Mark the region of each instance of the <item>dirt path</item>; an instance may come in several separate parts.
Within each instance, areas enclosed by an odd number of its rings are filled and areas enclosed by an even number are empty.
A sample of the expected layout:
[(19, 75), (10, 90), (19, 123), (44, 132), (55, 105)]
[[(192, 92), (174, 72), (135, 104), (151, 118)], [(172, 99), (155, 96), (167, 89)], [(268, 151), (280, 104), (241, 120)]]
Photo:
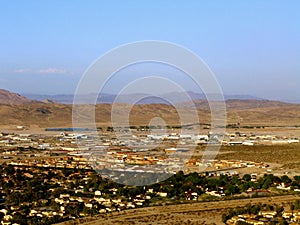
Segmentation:
[(287, 195), (285, 196), (280, 196), (256, 198), (250, 199), (232, 200), (212, 202), (206, 202), (174, 205), (154, 207), (149, 207), (123, 211), (119, 213), (114, 212), (110, 214), (101, 215), (91, 218), (86, 218), (74, 221), (65, 222), (60, 224), (61, 225), (73, 224), (94, 225), (102, 224), (109, 225), (118, 224), (122, 225), (133, 224), (154, 224), (152, 225), (162, 224), (223, 224), (221, 220), (221, 215), (229, 208), (243, 206), (249, 203), (254, 204), (261, 203), (276, 204), (280, 204), (300, 199), (300, 195)]

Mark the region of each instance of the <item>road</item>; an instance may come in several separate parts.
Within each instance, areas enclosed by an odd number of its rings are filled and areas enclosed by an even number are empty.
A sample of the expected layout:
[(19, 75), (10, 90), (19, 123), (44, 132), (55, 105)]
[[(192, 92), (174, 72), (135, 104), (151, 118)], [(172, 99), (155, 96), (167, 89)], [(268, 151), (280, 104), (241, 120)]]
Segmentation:
[(294, 201), (300, 199), (300, 195), (285, 195), (283, 196), (278, 196), (232, 200), (208, 202), (200, 202), (188, 204), (183, 204), (163, 206), (149, 207), (128, 210), (101, 215), (91, 218), (86, 218), (71, 222), (61, 223), (60, 225), (72, 224), (93, 225), (106, 224), (104, 225), (115, 224), (181, 224), (188, 219), (193, 224), (222, 224), (221, 219), (221, 215), (226, 209), (244, 206), (250, 203), (255, 204), (261, 203), (264, 204), (280, 204)]

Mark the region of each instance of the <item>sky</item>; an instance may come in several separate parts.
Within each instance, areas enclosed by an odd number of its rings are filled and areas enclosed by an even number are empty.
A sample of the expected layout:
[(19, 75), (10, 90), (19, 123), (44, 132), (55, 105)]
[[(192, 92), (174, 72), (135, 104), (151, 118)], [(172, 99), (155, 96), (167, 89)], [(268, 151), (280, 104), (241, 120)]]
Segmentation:
[[(130, 42), (149, 40), (158, 40), (170, 42), (183, 46), (198, 55), (207, 65), (215, 75), (222, 89), (225, 94), (245, 94), (270, 99), (300, 101), (300, 1), (294, 0), (243, 0), (209, 0), (205, 1), (193, 0), (188, 1), (168, 0), (135, 1), (131, 0), (123, 1), (105, 0), (47, 0), (43, 1), (29, 0), (24, 1), (10, 0), (0, 0), (0, 88), (20, 93), (53, 94), (74, 94), (79, 81), (87, 68), (99, 57), (112, 49)], [(153, 64), (151, 70), (148, 66), (128, 69), (130, 73), (142, 73), (144, 68), (146, 75), (150, 71), (168, 76), (173, 73), (177, 82), (186, 84), (184, 88), (192, 91), (199, 92), (193, 85), (189, 86), (184, 76), (176, 74), (172, 69), (157, 67)], [(126, 84), (126, 75), (121, 78), (115, 80), (115, 84), (108, 85), (107, 91), (115, 92), (114, 86)], [(167, 88), (160, 87), (162, 91), (169, 92)]]

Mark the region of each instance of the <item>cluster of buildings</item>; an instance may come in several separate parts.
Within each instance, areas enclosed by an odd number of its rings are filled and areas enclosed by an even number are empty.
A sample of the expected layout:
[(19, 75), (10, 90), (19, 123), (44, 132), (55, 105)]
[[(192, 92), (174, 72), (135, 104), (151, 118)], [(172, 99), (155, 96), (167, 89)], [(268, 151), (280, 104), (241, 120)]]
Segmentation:
[[(251, 161), (233, 160), (218, 160), (214, 159), (216, 160), (206, 160), (208, 161), (204, 164), (209, 168), (207, 169), (222, 170), (230, 169), (243, 168), (266, 168), (270, 166), (266, 163), (260, 162), (261, 163)], [(188, 166), (202, 166), (202, 162), (199, 160), (192, 158), (194, 159), (190, 159), (186, 164)]]
[(244, 145), (248, 146), (259, 145), (281, 145), (286, 144), (299, 143), (299, 139), (295, 138), (291, 138), (284, 136), (285, 137), (274, 135), (270, 135), (268, 134), (264, 135), (252, 134), (248, 134), (237, 132), (233, 133), (226, 133), (222, 142), (223, 145)]
[(28, 167), (34, 167), (53, 168), (60, 168), (75, 169), (79, 169), (92, 170), (92, 166), (88, 163), (86, 158), (82, 157), (61, 157), (63, 158), (57, 157), (48, 157), (50, 158), (41, 159), (37, 158), (33, 159), (20, 159), (16, 161), (11, 161), (6, 164), (16, 166), (23, 167), (21, 166)]
[[(89, 216), (92, 214), (98, 214), (140, 207), (144, 206), (146, 201), (148, 201), (154, 196), (166, 197), (168, 193), (162, 192), (156, 192), (152, 189), (148, 189), (139, 194), (133, 195), (128, 198), (119, 193), (119, 189), (115, 187), (108, 188), (103, 191), (96, 187), (88, 187), (92, 182), (93, 176), (93, 172), (85, 170), (69, 170), (68, 176), (64, 173), (62, 168), (49, 168), (45, 169), (37, 166), (22, 166), (10, 164), (14, 170), (22, 174), (22, 182), (32, 181), (34, 179), (42, 180), (42, 183), (31, 186), (32, 189), (37, 189), (37, 185), (43, 185), (43, 191), (38, 199), (28, 202), (18, 199), (13, 199), (17, 196), (27, 195), (27, 187), (19, 181), (15, 174), (8, 174), (6, 168), (0, 176), (2, 182), (0, 185), (0, 200), (6, 201), (6, 199), (9, 199), (5, 205), (0, 204), (0, 218), (1, 224), (11, 225), (16, 214), (22, 214), (25, 218), (32, 218), (36, 217), (40, 219), (58, 217), (62, 220), (68, 220), (74, 218)], [(13, 190), (8, 190), (6, 185), (12, 182), (14, 186)], [(25, 206), (29, 210), (27, 215), (23, 215)]]
[[(191, 149), (198, 145), (207, 144), (240, 145), (273, 144), (285, 144), (298, 143), (299, 139), (292, 139), (270, 135), (260, 135), (235, 133), (222, 135), (214, 134), (180, 134), (175, 132), (168, 134), (153, 134), (148, 131), (135, 132), (129, 133), (120, 133), (116, 136), (113, 132), (100, 132), (98, 137), (91, 136), (87, 133), (68, 133), (61, 132), (55, 135), (43, 135), (0, 133), (0, 160), (13, 167), (24, 172), (24, 177), (30, 179), (41, 176), (46, 184), (59, 186), (46, 190), (53, 194), (58, 187), (64, 191), (55, 197), (51, 194), (51, 199), (41, 199), (37, 202), (26, 203), (30, 208), (29, 217), (50, 218), (58, 216), (62, 218), (71, 218), (75, 216), (70, 213), (70, 207), (76, 208), (79, 213), (78, 217), (90, 215), (94, 209), (98, 213), (105, 213), (144, 206), (154, 195), (165, 199), (169, 194), (164, 191), (155, 191), (151, 189), (145, 191), (146, 194), (140, 194), (134, 195), (127, 199), (122, 198), (117, 194), (119, 190), (115, 188), (108, 189), (106, 193), (95, 188), (86, 188), (91, 179), (90, 175), (92, 170), (99, 170), (108, 169), (119, 172), (150, 173), (156, 174), (161, 173), (173, 174), (180, 170), (188, 170), (194, 167), (205, 167), (209, 176), (219, 176), (225, 174), (232, 176), (236, 174), (235, 169), (244, 168), (267, 168), (269, 164), (237, 160), (208, 160), (204, 162), (196, 158), (191, 158)], [(4, 215), (1, 224), (10, 224), (14, 214), (21, 210), (15, 205), (11, 205), (0, 209), (0, 212)], [(241, 215), (241, 216), (231, 218), (232, 225), (242, 220), (254, 224), (264, 224), (263, 220), (256, 221), (250, 216)], [(196, 200), (200, 197), (196, 191), (185, 191), (186, 200)], [(225, 195), (223, 190), (204, 190), (207, 195), (221, 197)], [(77, 169), (85, 172), (74, 172), (67, 177), (61, 173), (63, 169)], [(299, 220), (299, 215), (294, 213), (290, 214), (285, 214), (291, 222)], [(288, 184), (277, 184), (277, 190), (292, 190)], [(7, 174), (1, 174), (1, 178), (5, 183), (13, 179)], [(55, 176), (49, 178), (49, 172), (64, 177), (64, 179), (60, 179)], [(1, 199), (6, 199), (5, 191), (0, 187)], [(23, 192), (22, 187), (14, 187), (13, 192)], [(260, 218), (267, 218), (267, 214), (262, 214)], [(115, 176), (113, 172), (109, 176)]]
[(281, 212), (281, 216), (278, 215), (278, 212), (274, 211), (260, 211), (258, 215), (244, 214), (232, 217), (232, 218), (226, 221), (227, 224), (232, 225), (239, 224), (242, 222), (244, 222), (248, 224), (259, 225), (263, 225), (270, 224), (271, 221), (275, 224), (279, 224), (279, 219), (283, 220), (281, 221), (286, 221), (286, 223), (290, 224), (295, 225), (300, 223), (300, 212), (296, 211), (297, 212), (285, 211)]
[[(176, 173), (178, 170), (191, 171), (193, 167), (208, 168), (205, 170), (225, 170), (239, 168), (265, 168), (269, 166), (265, 163), (247, 162), (236, 160), (208, 160), (204, 162), (194, 158), (190, 159), (196, 146), (200, 144), (248, 145), (263, 144), (285, 144), (299, 142), (299, 139), (290, 139), (286, 137), (279, 137), (271, 135), (265, 135), (243, 134), (239, 132), (233, 133), (226, 133), (224, 136), (210, 133), (206, 135), (173, 132), (168, 134), (155, 134), (150, 131), (120, 132), (116, 134), (113, 132), (99, 132), (99, 136), (88, 135), (92, 132), (74, 133), (65, 133), (61, 131), (56, 135), (5, 134), (0, 132), (0, 148), (3, 149), (0, 153), (0, 159), (15, 159), (12, 163), (16, 165), (23, 166), (60, 167), (101, 170), (106, 169), (118, 171), (158, 173)], [(72, 157), (71, 163), (66, 163), (71, 159), (63, 160), (53, 156)]]

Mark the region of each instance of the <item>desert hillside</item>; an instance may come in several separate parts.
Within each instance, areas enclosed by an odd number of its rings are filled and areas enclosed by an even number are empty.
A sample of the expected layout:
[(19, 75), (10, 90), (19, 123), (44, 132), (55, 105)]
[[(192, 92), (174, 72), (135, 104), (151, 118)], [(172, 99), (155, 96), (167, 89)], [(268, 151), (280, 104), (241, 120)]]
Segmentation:
[[(60, 104), (50, 101), (39, 102), (31, 100), (17, 94), (0, 89), (0, 126), (8, 126), (45, 127), (68, 127), (72, 126), (72, 105), (68, 104)], [(261, 100), (226, 100), (227, 112), (227, 124), (235, 124), (240, 123), (244, 126), (250, 125), (277, 126), (293, 126), (300, 125), (300, 105), (275, 101)], [(142, 125), (149, 124), (150, 120), (155, 117), (160, 117), (164, 119), (167, 124), (175, 125), (179, 124), (179, 117), (175, 107), (163, 104), (140, 104), (132, 107), (129, 118), (132, 125)], [(198, 100), (193, 103), (185, 103), (178, 106), (188, 111), (191, 105), (195, 104), (201, 123), (209, 123), (210, 117), (210, 112), (207, 102), (203, 100)], [(111, 115), (111, 104), (98, 104), (96, 107), (96, 123), (99, 125), (110, 125)], [(128, 107), (128, 104), (123, 104), (124, 106)]]
[(22, 104), (31, 102), (33, 100), (31, 100), (20, 95), (16, 93), (11, 92), (3, 89), (0, 89), (0, 104), (11, 104), (13, 105), (18, 104)]

